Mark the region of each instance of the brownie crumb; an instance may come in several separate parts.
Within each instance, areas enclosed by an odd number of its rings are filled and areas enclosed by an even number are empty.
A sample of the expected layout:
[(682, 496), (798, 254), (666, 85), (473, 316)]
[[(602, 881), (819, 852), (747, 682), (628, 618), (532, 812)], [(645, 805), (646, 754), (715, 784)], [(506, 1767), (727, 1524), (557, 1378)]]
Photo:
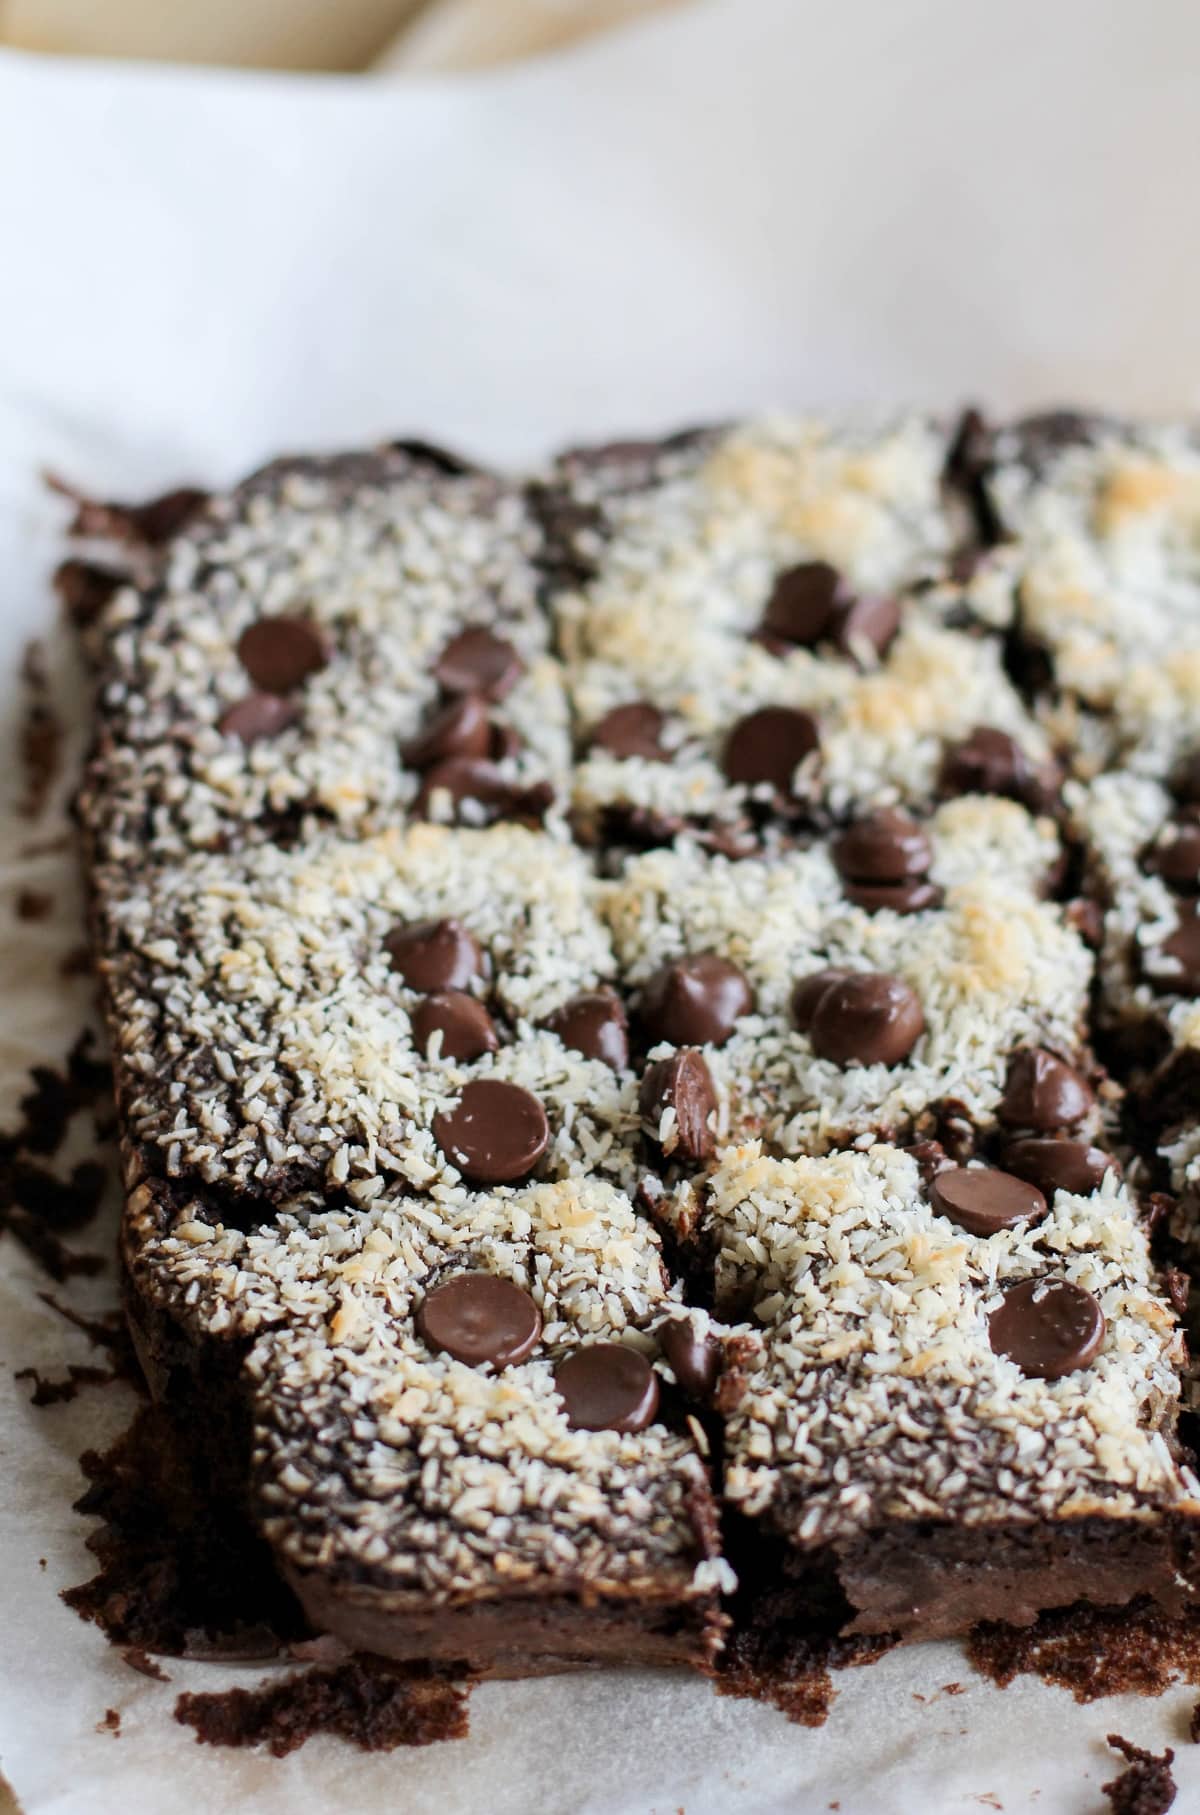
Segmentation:
[(274, 1756), (283, 1757), (317, 1734), (331, 1733), (368, 1751), (386, 1751), (401, 1746), (421, 1746), (467, 1736), (467, 1689), (413, 1666), (364, 1655), (332, 1668), (315, 1668), (279, 1679), (267, 1679), (255, 1689), (180, 1695), (175, 1706), (175, 1719), (194, 1728), (199, 1743), (236, 1747), (265, 1745)]
[(50, 700), (49, 681), (44, 649), (39, 641), (27, 644), (20, 671), (24, 700), (19, 736), (19, 753), (23, 788), (18, 808), (22, 817), (33, 821), (43, 812), (61, 769), (64, 737), (63, 728)]
[(1169, 1746), (1160, 1757), (1135, 1745), (1116, 1734), (1108, 1734), (1106, 1742), (1126, 1759), (1128, 1768), (1112, 1781), (1101, 1786), (1110, 1803), (1114, 1815), (1165, 1815), (1175, 1802), (1177, 1787), (1170, 1769), (1175, 1754)]
[(15, 907), (17, 918), (25, 922), (39, 922), (48, 918), (53, 908), (53, 897), (45, 892), (28, 888), (21, 888), (17, 893)]
[(32, 1380), (35, 1388), (29, 1402), (32, 1406), (41, 1407), (74, 1400), (83, 1386), (111, 1384), (119, 1375), (113, 1370), (84, 1365), (70, 1364), (67, 1375), (58, 1379), (44, 1377), (35, 1367), (27, 1367), (16, 1372), (13, 1377), (18, 1381)]
[(134, 1646), (123, 1648), (121, 1655), (126, 1665), (145, 1677), (162, 1682), (170, 1682), (171, 1678), (162, 1668), (144, 1649)]
[(65, 1180), (43, 1163), (62, 1146), (74, 1115), (93, 1108), (111, 1092), (111, 1067), (92, 1056), (93, 1033), (85, 1030), (74, 1043), (61, 1070), (41, 1064), (30, 1069), (31, 1087), (20, 1100), (20, 1120), (16, 1128), (0, 1131), (0, 1233), (8, 1230), (49, 1277), (60, 1283), (76, 1275), (95, 1275), (107, 1264), (101, 1255), (74, 1252), (61, 1241), (63, 1233), (83, 1228), (97, 1213), (108, 1176), (104, 1164), (90, 1160), (75, 1165)]
[(967, 1658), (975, 1669), (1004, 1689), (1020, 1674), (1032, 1674), (1053, 1685), (1068, 1689), (1081, 1704), (1121, 1692), (1157, 1696), (1177, 1682), (1200, 1683), (1200, 1617), (1193, 1615), (1172, 1619), (1144, 1599), (1124, 1609), (1100, 1609), (1082, 1605), (1042, 1613), (1028, 1629), (991, 1623), (975, 1626), (966, 1643)]
[(115, 1737), (119, 1737), (121, 1725), (121, 1716), (119, 1711), (113, 1708), (109, 1708), (105, 1712), (103, 1719), (96, 1723), (96, 1732), (109, 1732)]

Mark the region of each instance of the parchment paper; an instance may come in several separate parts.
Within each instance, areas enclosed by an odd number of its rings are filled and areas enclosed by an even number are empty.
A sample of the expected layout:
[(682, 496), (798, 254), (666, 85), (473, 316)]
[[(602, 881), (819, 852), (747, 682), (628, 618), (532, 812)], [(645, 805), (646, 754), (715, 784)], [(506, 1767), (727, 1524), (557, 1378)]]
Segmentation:
[[(945, 0), (746, 0), (692, 8), (539, 65), (424, 83), (245, 78), (0, 58), (0, 667), (10, 687), (22, 642), (51, 621), (45, 583), (60, 517), (35, 477), (48, 464), (109, 496), (231, 476), (278, 449), (422, 432), (496, 459), (532, 459), (569, 438), (662, 427), (773, 401), (842, 404), (984, 398), (999, 408), (1074, 397), (1124, 408), (1193, 409), (1200, 398), (1200, 238), (1195, 234), (1200, 13), (1184, 0), (1140, 10), (1121, 0), (1015, 0), (988, 10)], [(1002, 1694), (971, 1676), (955, 1647), (917, 1648), (843, 1677), (831, 1722), (816, 1733), (676, 1675), (631, 1673), (483, 1687), (472, 1698), (472, 1738), (456, 1745), (373, 1758), (321, 1740), (285, 1761), (202, 1748), (170, 1716), (178, 1691), (258, 1680), (261, 1671), (172, 1664), (169, 1687), (137, 1676), (56, 1597), (90, 1572), (74, 1457), (118, 1428), (129, 1404), (112, 1388), (50, 1410), (30, 1410), (12, 1369), (87, 1359), (84, 1342), (36, 1302), (33, 1271), (8, 1239), (0, 1247), (0, 1763), (28, 1814), (430, 1810), (522, 1815), (841, 1810), (847, 1815), (1096, 1809), (1116, 1767), (1102, 1734), (1179, 1745), (1180, 1809), (1200, 1807), (1200, 1769), (1184, 1736), (1194, 1692), (1090, 1706), (1026, 1680)], [(0, 882), (0, 1092), (6, 1109), (31, 1058), (59, 1059), (79, 1027), (89, 988), (57, 977), (57, 956), (77, 938), (69, 859), (19, 857), (28, 828), (8, 824)], [(6, 911), (18, 880), (53, 891), (54, 920), (19, 929)], [(94, 1730), (108, 1707), (121, 1712), (120, 1738)], [(104, 1301), (106, 1279), (73, 1297)]]

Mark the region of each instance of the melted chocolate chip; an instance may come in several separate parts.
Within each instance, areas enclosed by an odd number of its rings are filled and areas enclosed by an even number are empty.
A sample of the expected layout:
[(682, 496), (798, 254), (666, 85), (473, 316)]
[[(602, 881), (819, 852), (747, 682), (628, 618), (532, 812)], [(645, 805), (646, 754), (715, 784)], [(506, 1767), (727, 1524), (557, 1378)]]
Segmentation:
[(511, 643), (484, 626), (474, 626), (463, 631), (450, 640), (440, 655), (434, 669), (435, 678), (446, 693), (453, 695), (477, 692), (494, 701), (505, 697), (514, 687), (524, 670), (523, 661)]
[(673, 1371), (679, 1388), (690, 1399), (706, 1405), (710, 1401), (721, 1370), (723, 1355), (721, 1342), (710, 1330), (704, 1330), (697, 1336), (690, 1318), (671, 1319), (658, 1332), (661, 1352)]
[(754, 992), (741, 969), (711, 951), (682, 957), (660, 968), (643, 987), (638, 1006), (640, 1020), (650, 1044), (665, 1040), (675, 1045), (721, 1045), (730, 1037), (739, 1018), (754, 1011)]
[(268, 693), (286, 694), (298, 687), (312, 674), (325, 667), (330, 657), (329, 643), (319, 627), (307, 619), (281, 615), (259, 619), (243, 632), (237, 643), (237, 656), (257, 688)]
[(298, 708), (293, 702), (275, 694), (263, 692), (251, 692), (228, 708), (219, 721), (218, 729), (224, 735), (238, 738), (245, 745), (275, 737), (293, 723), (298, 717)]
[(581, 1346), (562, 1359), (554, 1369), (555, 1386), (564, 1404), (568, 1421), (573, 1430), (615, 1430), (628, 1433), (640, 1431), (652, 1422), (659, 1402), (658, 1378), (644, 1356), (621, 1343), (601, 1342)]
[(794, 987), (791, 1000), (791, 1009), (794, 1023), (799, 1032), (809, 1031), (818, 1002), (826, 989), (850, 976), (852, 972), (839, 968), (827, 968), (800, 979)]
[(668, 1108), (674, 1110), (674, 1130), (665, 1137), (664, 1152), (695, 1164), (711, 1156), (715, 1148), (715, 1135), (709, 1123), (718, 1105), (709, 1067), (701, 1054), (688, 1048), (648, 1065), (643, 1076), (639, 1092), (639, 1108), (644, 1127), (653, 1140), (658, 1141), (662, 1115)]
[(441, 1034), (440, 1057), (444, 1060), (469, 1061), (498, 1048), (499, 1042), (492, 1018), (484, 1006), (462, 990), (453, 989), (424, 995), (414, 1009), (411, 1020), (414, 1045), (424, 1054), (434, 1033)]
[(929, 1196), (933, 1208), (975, 1236), (986, 1238), (997, 1232), (1040, 1220), (1047, 1212), (1046, 1199), (1036, 1185), (1006, 1172), (989, 1168), (953, 1167), (938, 1172), (929, 1185)]
[(593, 727), (589, 741), (590, 748), (603, 750), (616, 757), (623, 759), (636, 757), (655, 762), (669, 761), (669, 753), (662, 747), (661, 738), (666, 721), (665, 715), (654, 705), (645, 701), (635, 701), (612, 709)]
[(1006, 1125), (1045, 1132), (1073, 1126), (1084, 1119), (1094, 1104), (1094, 1093), (1088, 1083), (1066, 1062), (1044, 1049), (1026, 1048), (1013, 1053), (1008, 1064), (1005, 1091), (997, 1110), (998, 1117)]
[(1200, 892), (1200, 825), (1194, 820), (1178, 820), (1170, 823), (1146, 856), (1145, 867), (1158, 874), (1171, 889), (1177, 892), (1192, 895)]
[(409, 988), (424, 993), (463, 989), (473, 978), (485, 975), (485, 959), (478, 941), (457, 919), (400, 924), (392, 928), (383, 940), (393, 968)]
[(831, 633), (836, 606), (850, 602), (852, 596), (835, 568), (823, 561), (810, 561), (788, 568), (777, 575), (762, 621), (762, 630), (766, 636), (786, 644), (813, 647)]
[(1014, 1361), (1025, 1375), (1036, 1378), (1057, 1379), (1088, 1365), (1097, 1355), (1104, 1339), (1106, 1324), (1100, 1305), (1089, 1291), (1063, 1278), (1027, 1279), (1005, 1291), (1000, 1307), (989, 1316), (989, 1338), (993, 1351)]
[(513, 1183), (529, 1176), (549, 1145), (550, 1133), (545, 1111), (538, 1099), (522, 1087), (493, 1077), (468, 1082), (453, 1110), (438, 1112), (433, 1121), (434, 1136), (443, 1153), (470, 1182), (483, 1185)]
[(1089, 1143), (1062, 1139), (1032, 1137), (1010, 1142), (1004, 1153), (1004, 1163), (1011, 1172), (1035, 1185), (1050, 1199), (1059, 1188), (1074, 1195), (1086, 1196), (1098, 1189), (1106, 1173), (1111, 1170), (1120, 1175), (1120, 1166), (1112, 1156)]
[(621, 1000), (611, 988), (602, 988), (581, 993), (546, 1018), (544, 1026), (559, 1037), (565, 1046), (589, 1059), (602, 1061), (616, 1071), (622, 1071), (628, 1064), (628, 1035), (625, 1011)]
[(464, 800), (472, 803), (471, 824), (490, 824), (502, 819), (513, 819), (531, 822), (539, 822), (553, 802), (553, 786), (545, 782), (523, 787), (507, 780), (491, 760), (483, 758), (453, 757), (436, 764), (425, 772), (423, 783), (411, 807), (415, 818), (428, 818), (436, 806), (440, 817), (442, 800), (448, 799), (456, 815)]
[(979, 793), (1022, 799), (1032, 780), (1032, 767), (1027, 756), (1013, 737), (998, 728), (983, 726), (976, 728), (967, 738), (950, 746), (944, 756), (940, 773), (940, 790), (947, 795)]
[(402, 759), (409, 769), (423, 770), (453, 758), (475, 758), (489, 756), (492, 744), (492, 728), (489, 722), (487, 702), (478, 693), (466, 693), (438, 708), (425, 719), (416, 735), (402, 746)]
[(932, 862), (932, 847), (926, 831), (908, 815), (894, 808), (887, 808), (872, 813), (852, 823), (833, 843), (832, 855), (840, 875), (849, 882), (873, 884), (898, 884), (926, 876)]
[(488, 1364), (498, 1369), (525, 1361), (540, 1341), (541, 1315), (530, 1294), (512, 1281), (484, 1272), (469, 1272), (456, 1275), (441, 1282), (426, 1295), (417, 1313), (417, 1329), (429, 1346), (473, 1367)]
[(901, 608), (898, 600), (891, 595), (874, 594), (857, 596), (837, 619), (836, 640), (839, 650), (852, 657), (861, 658), (865, 651), (870, 662), (883, 656), (898, 631), (901, 620)]
[(833, 982), (821, 992), (812, 1012), (808, 1033), (816, 1055), (843, 1066), (851, 1062), (894, 1066), (907, 1058), (925, 1029), (925, 1017), (915, 992), (900, 978), (881, 973), (855, 973)]
[(795, 772), (800, 763), (819, 747), (819, 735), (815, 719), (809, 713), (786, 707), (765, 707), (744, 717), (733, 728), (724, 747), (723, 771), (732, 783), (747, 786), (768, 783), (781, 795), (791, 795)]

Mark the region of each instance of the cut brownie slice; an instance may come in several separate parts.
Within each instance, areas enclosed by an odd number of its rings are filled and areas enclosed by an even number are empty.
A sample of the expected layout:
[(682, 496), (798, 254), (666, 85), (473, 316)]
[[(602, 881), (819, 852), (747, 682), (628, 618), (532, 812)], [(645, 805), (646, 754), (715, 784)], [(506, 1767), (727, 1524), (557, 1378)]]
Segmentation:
[(599, 1661), (708, 1664), (724, 1627), (718, 1596), (733, 1580), (720, 1552), (715, 1505), (692, 1421), (659, 1385), (657, 1327), (678, 1302), (668, 1291), (656, 1238), (618, 1191), (591, 1179), (484, 1194), (446, 1188), (417, 1201), (389, 1189), (363, 1210), (296, 1201), (270, 1226), (247, 1234), (218, 1224), (205, 1197), (168, 1210), (161, 1185), (146, 1182), (131, 1195), (124, 1244), (143, 1347), (169, 1401), (171, 1369), (191, 1367), (214, 1379), (213, 1346), (245, 1357), (228, 1390), (248, 1401), (253, 1428), (252, 1511), (313, 1625), (357, 1648), (399, 1658), (460, 1660), (467, 1669), (517, 1674)]
[(982, 1166), (944, 1170), (926, 1188), (914, 1157), (886, 1145), (817, 1159), (774, 1160), (752, 1145), (727, 1153), (708, 1186), (704, 1228), (713, 1253), (716, 1302), (746, 1309), (758, 1333), (737, 1338), (718, 1393), (724, 1420), (728, 1503), (787, 1540), (788, 1567), (828, 1603), (836, 1580), (849, 1630), (925, 1637), (960, 1632), (980, 1618), (1027, 1624), (1040, 1609), (1081, 1600), (1117, 1605), (1147, 1594), (1174, 1612), (1196, 1604), (1200, 1486), (1176, 1458), (1173, 1435), (1184, 1344), (1155, 1278), (1134, 1204), (1112, 1174), (1087, 1196), (1059, 1190), (1048, 1198), (1022, 1179)]
[(389, 822), (405, 812), (480, 825), (500, 816), (538, 820), (563, 793), (569, 752), (563, 684), (538, 599), (540, 538), (521, 489), (418, 449), (396, 447), (369, 454), (277, 462), (229, 493), (207, 499), (160, 549), (141, 552), (136, 579), (102, 605), (90, 634), (99, 680), (100, 738), (81, 793), (81, 814), (99, 860), (136, 866), (195, 850), (281, 835), (311, 814), (353, 831)]
[(144, 1172), (235, 1194), (242, 1219), (301, 1190), (333, 1189), (366, 1205), (391, 1179), (421, 1191), (464, 1177), (485, 1185), (594, 1169), (622, 1174), (636, 1122), (633, 1075), (625, 1063), (623, 1014), (606, 986), (615, 968), (608, 936), (593, 907), (596, 886), (582, 852), (524, 828), (502, 825), (477, 832), (418, 824), (352, 843), (327, 833), (291, 850), (265, 845), (156, 870), (107, 899), (101, 945), (125, 1135)]
[[(683, 846), (632, 858), (605, 899), (622, 984), (630, 996), (633, 1029), (652, 1070), (680, 1051), (708, 1072), (716, 1104), (709, 1153), (725, 1141), (760, 1135), (776, 1151), (813, 1153), (878, 1139), (938, 1138), (960, 1157), (1020, 1137), (1094, 1139), (1117, 1092), (1092, 1077), (1085, 1034), (1092, 957), (1060, 907), (1040, 897), (1060, 854), (1054, 825), (1009, 801), (971, 795), (945, 804), (924, 824), (893, 812), (857, 822), (831, 843), (735, 862)], [(643, 1116), (671, 1160), (680, 1131), (644, 1093)], [(685, 1189), (670, 1205), (673, 1222), (694, 1213), (694, 1195)]]

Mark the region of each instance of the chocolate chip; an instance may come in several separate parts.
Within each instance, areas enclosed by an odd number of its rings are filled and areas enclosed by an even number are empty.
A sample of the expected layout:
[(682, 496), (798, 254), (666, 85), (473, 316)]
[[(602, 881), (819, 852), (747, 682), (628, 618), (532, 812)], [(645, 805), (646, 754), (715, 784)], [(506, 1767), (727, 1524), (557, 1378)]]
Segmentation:
[(846, 880), (862, 883), (898, 883), (925, 876), (932, 864), (932, 847), (926, 831), (908, 815), (894, 808), (886, 808), (874, 812), (852, 823), (832, 843), (832, 856), (840, 875)]
[(467, 1084), (453, 1110), (439, 1112), (434, 1118), (433, 1132), (440, 1149), (470, 1182), (487, 1185), (517, 1182), (529, 1175), (549, 1145), (550, 1132), (545, 1112), (537, 1098), (520, 1086), (499, 1079), (485, 1078)]
[(886, 909), (904, 915), (939, 907), (944, 899), (944, 889), (923, 878), (912, 878), (905, 882), (893, 884), (869, 884), (848, 882), (843, 886), (846, 900), (868, 912), (874, 912)]
[(651, 1044), (666, 1040), (675, 1045), (721, 1045), (730, 1037), (739, 1018), (754, 1011), (754, 994), (742, 970), (713, 952), (701, 952), (672, 961), (655, 972), (642, 989), (638, 1005), (639, 1018)]
[(558, 1362), (554, 1370), (555, 1387), (563, 1401), (570, 1427), (585, 1430), (615, 1430), (631, 1434), (651, 1424), (658, 1406), (659, 1392), (656, 1374), (643, 1356), (623, 1343), (598, 1342), (579, 1347)]
[(499, 763), (517, 757), (523, 746), (523, 741), (519, 732), (510, 724), (493, 722), (490, 729), (488, 755), (493, 763)]
[(303, 618), (280, 615), (259, 619), (243, 632), (237, 643), (238, 658), (257, 688), (269, 693), (285, 694), (300, 686), (308, 677), (326, 666), (330, 656), (329, 642), (317, 625)]
[(665, 715), (654, 705), (645, 701), (636, 701), (611, 709), (592, 729), (589, 741), (590, 748), (603, 750), (616, 757), (624, 759), (635, 757), (658, 762), (669, 760), (669, 753), (662, 748), (661, 737), (666, 722)]
[(980, 793), (1021, 799), (1032, 778), (1032, 766), (1024, 751), (1011, 735), (995, 727), (979, 726), (966, 738), (950, 746), (944, 755), (940, 773), (940, 790), (949, 795)]
[(499, 1041), (491, 1016), (481, 1003), (461, 990), (453, 989), (425, 995), (415, 1007), (411, 1019), (413, 1040), (419, 1051), (425, 1053), (434, 1033), (441, 1033), (440, 1057), (445, 1060), (469, 1061), (498, 1048)]
[(928, 1191), (934, 1178), (941, 1172), (951, 1167), (953, 1163), (940, 1142), (930, 1139), (914, 1143), (906, 1149), (911, 1155), (918, 1167), (924, 1187)]
[(452, 758), (474, 758), (487, 756), (491, 750), (492, 728), (489, 722), (487, 703), (479, 693), (467, 693), (438, 708), (426, 717), (416, 735), (402, 746), (401, 754), (404, 762), (410, 769), (423, 770)]
[(294, 722), (299, 714), (295, 703), (272, 693), (252, 692), (228, 708), (220, 719), (218, 728), (223, 735), (235, 737), (246, 745), (276, 736)]
[(1074, 1126), (1086, 1116), (1094, 1104), (1094, 1092), (1088, 1083), (1066, 1062), (1044, 1049), (1026, 1048), (1013, 1053), (1008, 1064), (1005, 1090), (997, 1110), (998, 1118), (1008, 1126), (1047, 1131)]
[(724, 773), (732, 783), (748, 786), (769, 783), (782, 795), (791, 795), (795, 772), (800, 763), (819, 747), (819, 735), (815, 719), (807, 712), (786, 707), (764, 707), (742, 718), (733, 728), (726, 742), (723, 759)]
[(1176, 799), (1183, 805), (1200, 805), (1200, 746), (1187, 752), (1177, 760), (1171, 771), (1169, 786)]
[(510, 692), (524, 671), (524, 663), (511, 643), (483, 625), (466, 629), (450, 640), (439, 657), (434, 669), (435, 678), (447, 694), (479, 692), (492, 700), (499, 700)]
[(418, 1332), (431, 1347), (471, 1366), (490, 1364), (497, 1369), (523, 1362), (534, 1351), (541, 1333), (541, 1316), (530, 1294), (513, 1282), (486, 1272), (467, 1272), (450, 1277), (433, 1288), (423, 1300), (416, 1317)]
[(1100, 1350), (1106, 1329), (1104, 1314), (1092, 1293), (1064, 1278), (1028, 1279), (1006, 1290), (1000, 1307), (989, 1316), (989, 1338), (993, 1351), (1014, 1361), (1025, 1375), (1037, 1378), (1057, 1379), (1089, 1364)]
[(827, 988), (853, 974), (843, 968), (827, 968), (800, 979), (794, 987), (791, 1000), (792, 1017), (796, 1028), (803, 1033), (809, 1030), (818, 1003)]
[(456, 816), (464, 801), (471, 802), (470, 823), (480, 825), (506, 819), (539, 822), (554, 800), (553, 786), (545, 782), (522, 787), (508, 780), (491, 761), (483, 758), (454, 757), (438, 763), (426, 771), (422, 785), (412, 805), (413, 817), (428, 818), (436, 805), (440, 816), (442, 801), (448, 800)]
[(762, 621), (762, 631), (769, 637), (786, 644), (813, 647), (831, 633), (836, 605), (850, 603), (852, 595), (835, 568), (823, 561), (810, 561), (788, 568), (777, 575)]
[(871, 659), (882, 657), (895, 637), (901, 623), (901, 607), (896, 597), (884, 594), (869, 594), (856, 597), (837, 617), (835, 638), (838, 648), (847, 655), (860, 659), (865, 649), (869, 650)]
[(478, 941), (456, 918), (399, 924), (389, 931), (383, 941), (393, 968), (409, 988), (424, 993), (463, 989), (473, 978), (486, 975), (485, 959)]
[(995, 1233), (1039, 1220), (1047, 1213), (1047, 1201), (1035, 1184), (1001, 1170), (973, 1167), (953, 1167), (936, 1173), (928, 1188), (932, 1207), (975, 1236), (985, 1238)]
[(1193, 820), (1177, 820), (1168, 824), (1145, 858), (1145, 867), (1158, 874), (1169, 887), (1179, 893), (1194, 894), (1200, 891), (1200, 825)]
[(602, 1061), (616, 1071), (623, 1070), (628, 1063), (628, 1038), (626, 1014), (621, 1000), (610, 987), (580, 993), (546, 1018), (544, 1026), (559, 1037), (565, 1046), (589, 1059)]
[(1151, 985), (1156, 991), (1190, 997), (1200, 995), (1200, 915), (1194, 902), (1181, 906), (1175, 930), (1155, 949), (1145, 953), (1144, 970)]
[(675, 1116), (674, 1129), (664, 1140), (664, 1151), (669, 1155), (676, 1154), (685, 1161), (696, 1163), (710, 1157), (715, 1148), (715, 1135), (709, 1123), (717, 1107), (716, 1093), (708, 1067), (701, 1053), (685, 1048), (674, 1054), (650, 1064), (643, 1075), (639, 1092), (639, 1108), (643, 1124), (651, 1138), (658, 1141), (663, 1112), (672, 1108)]
[(809, 1034), (815, 1054), (843, 1066), (852, 1061), (893, 1066), (906, 1059), (925, 1030), (925, 1018), (917, 995), (903, 979), (883, 973), (866, 972), (849, 975), (823, 989), (812, 1011)]
[(720, 1341), (711, 1331), (705, 1330), (697, 1335), (690, 1318), (674, 1319), (660, 1327), (658, 1334), (661, 1352), (673, 1371), (679, 1388), (689, 1398), (704, 1404), (710, 1400), (721, 1370), (722, 1348)]
[(1120, 1166), (1112, 1156), (1087, 1143), (1062, 1139), (1033, 1137), (1010, 1142), (1004, 1153), (1004, 1165), (1018, 1176), (1034, 1184), (1050, 1199), (1059, 1188), (1074, 1195), (1086, 1196), (1098, 1189), (1106, 1173), (1111, 1170), (1120, 1175)]

